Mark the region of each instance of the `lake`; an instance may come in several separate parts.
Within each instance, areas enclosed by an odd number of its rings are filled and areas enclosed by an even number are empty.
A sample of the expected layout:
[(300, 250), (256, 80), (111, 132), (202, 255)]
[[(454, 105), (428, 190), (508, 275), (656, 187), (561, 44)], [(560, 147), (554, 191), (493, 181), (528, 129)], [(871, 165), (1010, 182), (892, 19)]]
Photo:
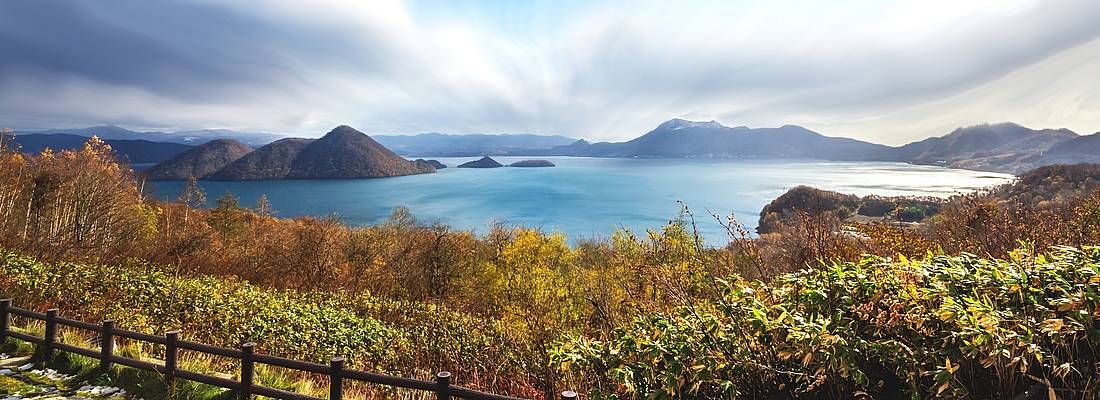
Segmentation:
[[(885, 162), (779, 161), (546, 157), (558, 166), (553, 168), (458, 169), (452, 167), (478, 157), (435, 158), (450, 167), (433, 174), (366, 180), (306, 180), (227, 182), (200, 181), (211, 203), (228, 191), (239, 197), (242, 205), (252, 206), (261, 194), (266, 194), (280, 217), (336, 215), (350, 225), (375, 224), (385, 219), (395, 207), (406, 206), (421, 222), (441, 222), (454, 227), (484, 233), (492, 222), (519, 224), (567, 234), (571, 239), (607, 237), (620, 227), (639, 231), (662, 226), (678, 215), (681, 200), (696, 213), (700, 230), (711, 244), (725, 242), (724, 230), (708, 213), (735, 214), (740, 223), (753, 230), (762, 207), (792, 187), (804, 185), (851, 194), (908, 195), (945, 197), (1011, 181), (1012, 175)], [(155, 182), (154, 191), (161, 199), (174, 199), (185, 182)], [(505, 165), (528, 157), (494, 157)]]

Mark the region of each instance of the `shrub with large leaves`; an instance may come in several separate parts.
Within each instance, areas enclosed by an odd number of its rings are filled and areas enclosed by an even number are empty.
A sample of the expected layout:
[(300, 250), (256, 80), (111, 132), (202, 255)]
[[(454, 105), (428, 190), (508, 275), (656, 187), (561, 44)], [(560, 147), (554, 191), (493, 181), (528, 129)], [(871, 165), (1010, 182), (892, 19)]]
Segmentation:
[(1100, 395), (1098, 361), (1100, 342), (1100, 247), (1060, 248), (1044, 256), (1022, 248), (1003, 261), (967, 255), (952, 257), (933, 254), (921, 260), (891, 260), (869, 257), (855, 263), (839, 263), (782, 277), (767, 285), (734, 277), (723, 283), (721, 296), (680, 306), (675, 313), (644, 315), (603, 341), (579, 337), (559, 343), (552, 360), (568, 372), (601, 376), (592, 389), (596, 395), (621, 398), (748, 398), (769, 397), (848, 398), (870, 396), (877, 398), (1010, 398), (1028, 389), (1060, 397), (1088, 397)]

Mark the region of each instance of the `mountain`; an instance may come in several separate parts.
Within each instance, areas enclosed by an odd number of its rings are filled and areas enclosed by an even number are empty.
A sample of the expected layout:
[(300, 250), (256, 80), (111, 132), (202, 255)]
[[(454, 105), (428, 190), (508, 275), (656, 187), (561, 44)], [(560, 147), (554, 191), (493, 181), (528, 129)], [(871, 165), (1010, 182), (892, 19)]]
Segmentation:
[[(695, 121), (673, 119), (630, 141), (593, 143), (561, 136), (519, 135), (451, 135), (430, 133), (408, 136), (376, 136), (377, 141), (355, 131), (357, 135), (337, 135), (316, 145), (306, 139), (293, 139), (265, 149), (210, 178), (227, 180), (314, 177), (367, 177), (404, 175), (425, 170), (432, 166), (422, 161), (417, 168), (396, 159), (394, 152), (407, 155), (476, 156), (489, 155), (669, 158), (809, 159), (847, 161), (891, 161), (1018, 174), (1044, 165), (1100, 161), (1100, 135), (1080, 136), (1067, 129), (1032, 129), (1012, 123), (984, 124), (958, 128), (945, 135), (893, 147), (846, 138), (830, 137), (800, 126), (788, 125), (772, 128), (727, 127), (715, 121)], [(114, 125), (78, 129), (42, 131), (55, 134), (98, 135), (109, 141), (137, 138), (178, 143), (202, 143), (224, 137), (243, 138), (258, 146), (272, 141), (278, 136), (219, 130), (175, 132), (135, 132)], [(171, 148), (144, 148), (134, 143), (132, 150), (118, 149), (134, 162), (153, 162), (166, 158)], [(342, 136), (350, 147), (344, 149), (338, 142)], [(354, 155), (359, 152), (372, 155), (364, 159)], [(336, 148), (346, 152), (325, 153)], [(307, 151), (307, 147), (328, 150)]]
[[(155, 142), (144, 140), (104, 140), (121, 160), (134, 164), (147, 164), (163, 162), (194, 147), (184, 144)], [(23, 152), (36, 154), (47, 148), (57, 151), (64, 150), (79, 150), (88, 141), (89, 137), (65, 134), (22, 134), (15, 136), (15, 142)]]
[(959, 128), (944, 136), (930, 138), (899, 147), (896, 151), (899, 160), (920, 164), (929, 164), (968, 169), (1018, 173), (1040, 166), (1039, 158), (1050, 149), (1058, 144), (1078, 138), (1078, 134), (1066, 129), (1049, 129), (1035, 130), (1012, 123), (1000, 123), (996, 124), (985, 124)]
[(715, 121), (704, 122), (673, 119), (661, 124), (653, 130), (631, 141), (590, 143), (583, 140), (542, 150), (526, 152), (521, 155), (548, 155), (604, 157), (688, 158), (818, 159), (852, 161), (893, 161), (1018, 174), (1044, 165), (1100, 161), (1100, 135), (1080, 136), (1067, 129), (1032, 129), (1012, 123), (984, 124), (959, 128), (945, 135), (926, 139), (897, 147), (892, 147), (845, 138), (829, 137), (799, 126), (787, 125), (776, 128), (727, 127)]
[(240, 158), (207, 177), (206, 179), (228, 181), (281, 179), (286, 177), (290, 172), (292, 163), (301, 151), (315, 140), (299, 138), (287, 138), (278, 140), (255, 150)]
[[(398, 156), (366, 135), (346, 125), (341, 125), (318, 139), (289, 138), (278, 140), (253, 151), (238, 142), (219, 140), (208, 143), (150, 170), (158, 174), (153, 177), (178, 177), (190, 173), (197, 177), (213, 180), (331, 179), (373, 178), (436, 172), (429, 163), (417, 163)], [(220, 150), (228, 141), (244, 148), (233, 148), (231, 152)], [(221, 154), (228, 155), (224, 157), (212, 157)]]
[(215, 129), (172, 132), (149, 131), (143, 132), (135, 131), (112, 125), (105, 125), (82, 128), (55, 129), (39, 131), (19, 132), (20, 135), (41, 134), (63, 134), (90, 137), (94, 135), (106, 140), (142, 140), (193, 145), (197, 145), (220, 139), (231, 139), (252, 146), (260, 146), (275, 141), (283, 136), (267, 133), (241, 132), (223, 129)]
[(478, 160), (466, 162), (461, 164), (456, 167), (460, 168), (496, 168), (503, 167), (503, 165), (488, 156), (485, 156)]
[(345, 125), (340, 125), (324, 136), (306, 145), (295, 157), (286, 178), (291, 179), (341, 179), (391, 177), (435, 172), (434, 168), (405, 159), (397, 155), (365, 134)]
[(185, 180), (190, 177), (203, 178), (221, 169), (252, 151), (250, 147), (231, 139), (218, 139), (200, 145), (152, 167), (144, 172), (152, 180)]
[(1100, 163), (1100, 132), (1090, 135), (1080, 136), (1054, 144), (1046, 150), (1033, 154), (1028, 157), (1017, 160), (1014, 166), (1014, 173), (1039, 167), (1057, 164)]
[(715, 121), (702, 122), (674, 119), (663, 123), (644, 135), (630, 141), (615, 143), (591, 143), (580, 141), (567, 145), (553, 148), (549, 153), (555, 155), (610, 157), (681, 158), (738, 158), (769, 159), (782, 158), (801, 159), (805, 158), (839, 160), (873, 160), (890, 158), (890, 147), (846, 138), (828, 137), (799, 126), (787, 125), (777, 128), (727, 127)]
[(510, 134), (481, 134), (453, 135), (437, 133), (424, 133), (415, 135), (374, 135), (374, 139), (396, 153), (407, 156), (448, 156), (461, 157), (481, 155), (507, 155), (535, 149), (546, 149), (556, 146), (572, 143), (575, 139), (558, 135)]

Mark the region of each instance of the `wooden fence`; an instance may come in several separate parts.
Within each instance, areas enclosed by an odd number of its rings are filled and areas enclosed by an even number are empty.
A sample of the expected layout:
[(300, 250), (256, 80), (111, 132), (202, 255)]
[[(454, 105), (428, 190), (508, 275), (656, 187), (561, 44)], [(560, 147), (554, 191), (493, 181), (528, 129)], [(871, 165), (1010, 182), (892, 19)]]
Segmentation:
[[(160, 373), (169, 384), (176, 379), (184, 379), (237, 391), (241, 400), (257, 395), (284, 400), (324, 400), (319, 398), (254, 384), (254, 368), (257, 363), (310, 373), (328, 375), (330, 382), (330, 400), (343, 399), (343, 381), (354, 381), (406, 389), (434, 392), (439, 400), (458, 398), (472, 400), (523, 400), (518, 398), (482, 392), (468, 388), (451, 384), (452, 374), (445, 371), (437, 373), (434, 381), (398, 377), (343, 368), (345, 364), (344, 357), (335, 357), (326, 365), (254, 353), (255, 343), (244, 343), (238, 348), (226, 348), (179, 339), (180, 331), (170, 331), (161, 336), (117, 328), (113, 319), (97, 324), (60, 317), (57, 309), (50, 309), (43, 313), (11, 306), (11, 299), (2, 299), (0, 303), (0, 344), (9, 337), (37, 344), (49, 360), (59, 350), (100, 360), (100, 369), (105, 372), (114, 364)], [(240, 381), (202, 374), (178, 368), (178, 353), (180, 349), (240, 360)], [(115, 336), (165, 346), (164, 366), (114, 354), (114, 340)], [(97, 350), (57, 342), (58, 325), (97, 332), (101, 349)], [(10, 330), (11, 315), (45, 322), (44, 338)], [(561, 392), (561, 399), (573, 400), (579, 398), (574, 391)]]

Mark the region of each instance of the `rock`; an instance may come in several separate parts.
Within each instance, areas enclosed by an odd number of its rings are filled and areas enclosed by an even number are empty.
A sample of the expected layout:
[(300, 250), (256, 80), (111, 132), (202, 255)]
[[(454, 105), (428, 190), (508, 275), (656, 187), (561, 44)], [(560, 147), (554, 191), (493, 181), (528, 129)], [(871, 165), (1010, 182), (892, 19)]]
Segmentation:
[(533, 160), (524, 160), (513, 163), (508, 166), (512, 167), (555, 167), (555, 164), (548, 160), (535, 159)]
[(478, 160), (468, 162), (458, 165), (458, 168), (494, 168), (503, 167), (503, 165), (498, 162), (487, 156), (485, 156)]

